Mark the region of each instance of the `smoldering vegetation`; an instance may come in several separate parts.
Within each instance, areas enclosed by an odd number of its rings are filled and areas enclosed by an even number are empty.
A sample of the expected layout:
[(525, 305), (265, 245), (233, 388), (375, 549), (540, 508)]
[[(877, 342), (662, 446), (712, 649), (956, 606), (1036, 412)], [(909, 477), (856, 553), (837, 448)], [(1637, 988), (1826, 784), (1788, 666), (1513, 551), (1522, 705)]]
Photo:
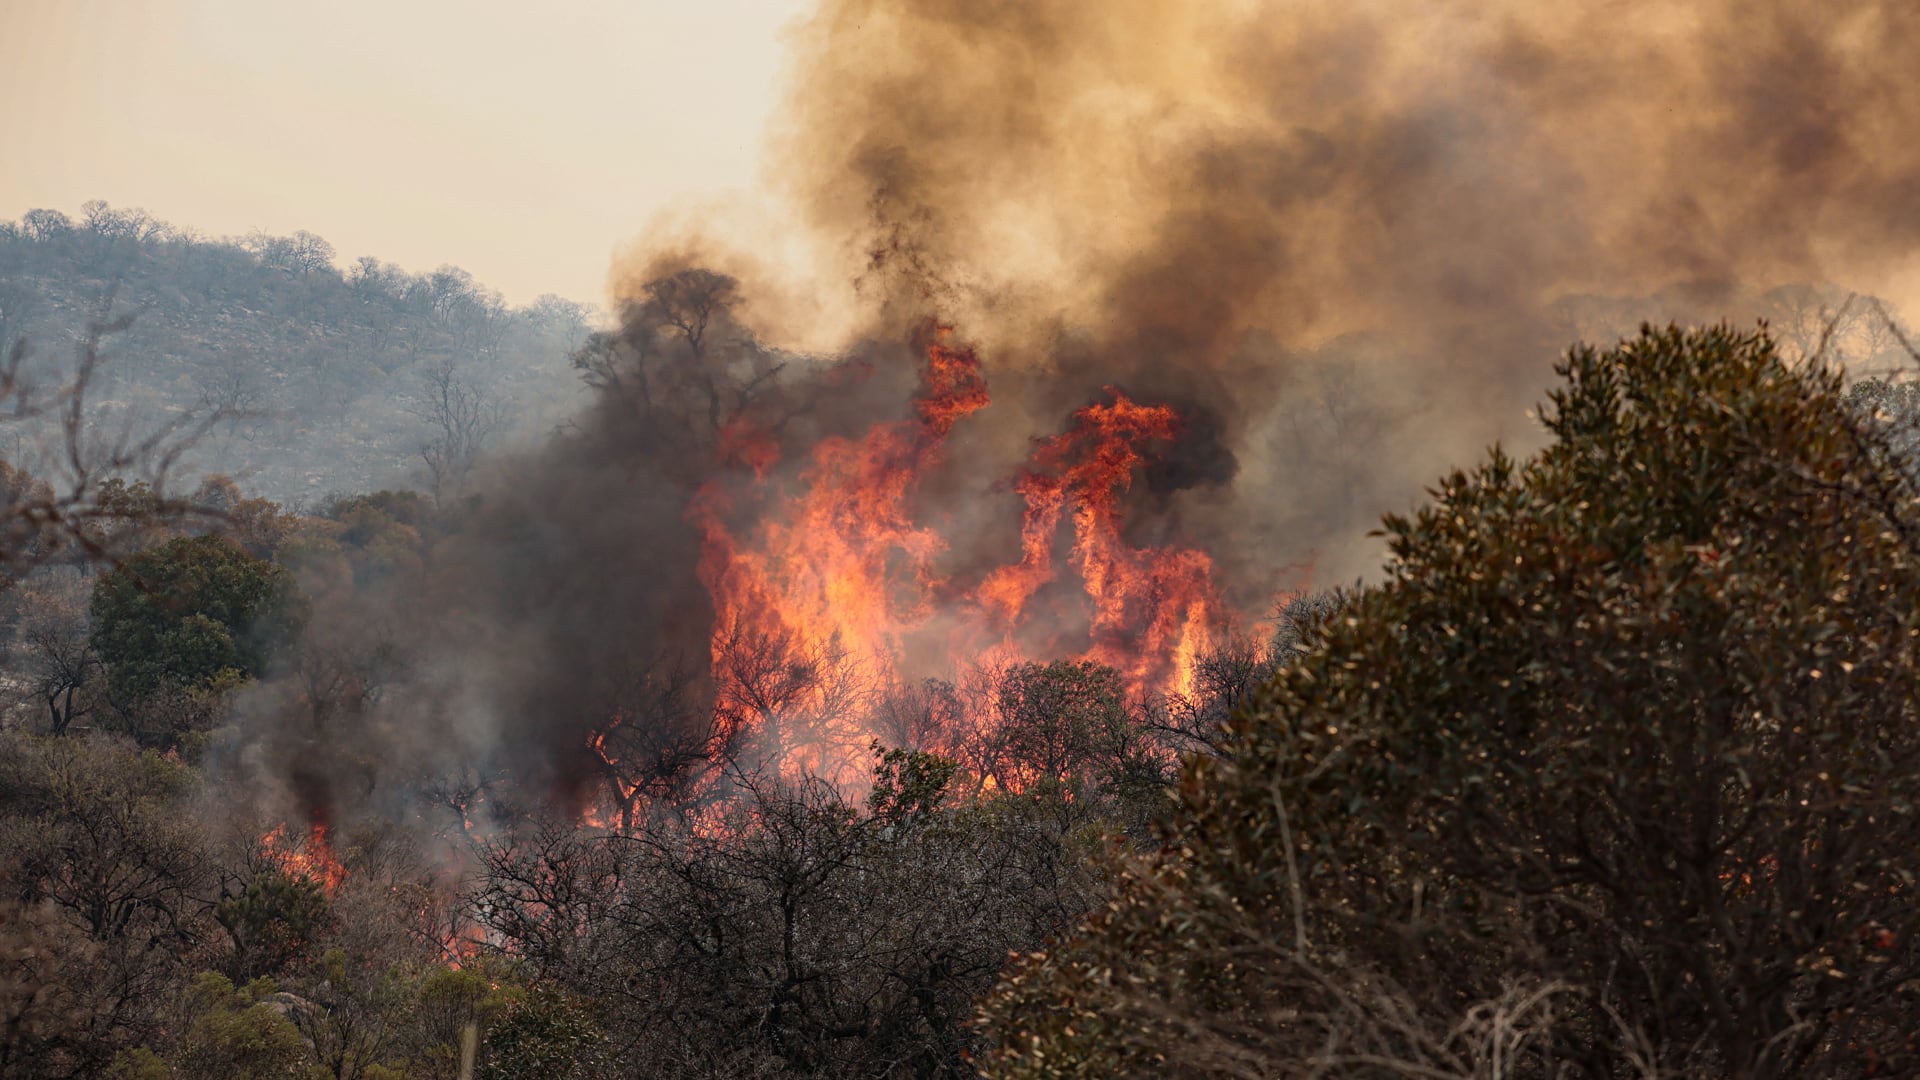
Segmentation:
[[(1008, 950), (1036, 950), (1101, 904), (1120, 857), (1153, 841), (1186, 755), (1230, 752), (1220, 725), (1271, 680), (1381, 553), (1366, 531), (1495, 440), (1526, 452), (1542, 438), (1529, 414), (1568, 342), (1612, 343), (1649, 322), (1767, 321), (1786, 349), (1871, 374), (1910, 357), (1891, 299), (1912, 287), (1920, 210), (1920, 98), (1905, 70), (1920, 14), (1899, 3), (1642, 5), (997, 3), (831, 0), (793, 32), (797, 71), (771, 143), (770, 177), (817, 258), (798, 286), (718, 216), (615, 267), (617, 322), (567, 353), (587, 401), (534, 447), (488, 454), (447, 441), (415, 471), (430, 493), (343, 494), (292, 510), (215, 482), (196, 496), (217, 526), (147, 525), (138, 491), (109, 513), (166, 567), (214, 555), (167, 546), (212, 531), (275, 569), (262, 595), (299, 597), (272, 651), (139, 684), (100, 645), (99, 569), (60, 549), (14, 592), (18, 709), (18, 775), (8, 778), (16, 937), (95, 943), (31, 970), (37, 986), (123, 985), (121, 998), (68, 994), (0, 1067), (36, 1077), (158, 1062), (156, 1077), (228, 1068), (242, 1021), (291, 1061), (350, 1075), (458, 1076), (461, 1030), (483, 1031), (482, 1069), (565, 1046), (578, 1076), (619, 1069), (710, 1076), (966, 1074), (972, 1000), (994, 984)], [(751, 618), (716, 596), (718, 535), (750, 569), (784, 536), (855, 531), (875, 505), (905, 522), (857, 568), (882, 585), (884, 669), (849, 635)], [(1041, 450), (1120, 398), (1176, 419), (1162, 432), (1100, 444), (1126, 481), (1068, 506), (1039, 549), (1052, 561), (1025, 620), (976, 649), (983, 583), (1022, 560)], [(1147, 642), (1157, 613), (1131, 600), (1117, 631), (1099, 626), (1082, 522), (1110, 511), (1122, 554), (1205, 566), (1206, 646), (1151, 686), (1107, 661)], [(786, 515), (857, 449), (883, 498), (816, 523)], [(203, 656), (216, 634), (177, 635), (172, 603), (104, 615), (167, 629), (127, 638), (156, 653)], [(108, 916), (86, 907), (123, 858), (151, 885)], [(979, 382), (941, 383), (937, 348), (977, 361)], [(72, 841), (94, 817), (119, 823), (120, 845)], [(808, 319), (831, 309), (852, 331), (826, 346)], [(74, 778), (90, 770), (137, 794), (130, 803)], [(259, 615), (225, 628), (238, 659)]]

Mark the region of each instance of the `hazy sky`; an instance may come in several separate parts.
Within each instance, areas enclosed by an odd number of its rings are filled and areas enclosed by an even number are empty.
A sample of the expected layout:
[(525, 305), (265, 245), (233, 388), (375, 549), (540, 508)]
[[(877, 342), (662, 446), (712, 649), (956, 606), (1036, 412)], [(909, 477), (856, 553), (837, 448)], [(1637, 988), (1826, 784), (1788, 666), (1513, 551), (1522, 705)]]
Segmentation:
[(454, 262), (519, 303), (546, 291), (599, 302), (613, 249), (633, 240), (659, 210), (755, 185), (762, 128), (785, 76), (781, 30), (805, 11), (803, 0), (435, 0), (0, 0), (0, 218), (45, 205), (76, 215), (85, 200), (100, 197), (212, 235), (310, 230), (332, 241), (343, 261), (369, 253), (416, 271)]

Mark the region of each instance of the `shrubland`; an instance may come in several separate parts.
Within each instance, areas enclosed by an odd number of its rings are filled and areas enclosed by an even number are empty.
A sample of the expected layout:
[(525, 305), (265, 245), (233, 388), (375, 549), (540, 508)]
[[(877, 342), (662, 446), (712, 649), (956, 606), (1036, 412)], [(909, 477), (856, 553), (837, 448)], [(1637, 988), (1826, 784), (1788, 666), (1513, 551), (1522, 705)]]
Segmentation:
[[(1198, 658), (1183, 692), (1140, 694), (1116, 670), (1084, 659), (976, 664), (948, 680), (868, 685), (833, 657), (742, 638), (725, 710), (700, 676), (664, 663), (596, 674), (584, 773), (455, 753), (467, 672), (438, 672), (425, 640), (474, 632), (458, 603), (425, 611), (366, 599), (458, 594), (463, 547), (497, 506), (390, 490), (287, 509), (218, 478), (187, 492), (123, 479), (96, 484), (78, 515), (29, 519), (5, 590), (9, 711), (0, 739), (0, 1075), (441, 1077), (1130, 1075), (1589, 1076), (1892, 1074), (1913, 1069), (1916, 742), (1908, 733), (1920, 664), (1912, 396), (1902, 382), (1854, 382), (1753, 332), (1650, 330), (1612, 349), (1575, 348), (1543, 412), (1546, 446), (1443, 477), (1426, 506), (1384, 524), (1391, 557), (1380, 583), (1293, 598), (1264, 632)], [(851, 766), (824, 773), (812, 739), (852, 730), (876, 734)], [(28, 476), (16, 504), (52, 505)], [(590, 381), (621, 372), (576, 353)]]

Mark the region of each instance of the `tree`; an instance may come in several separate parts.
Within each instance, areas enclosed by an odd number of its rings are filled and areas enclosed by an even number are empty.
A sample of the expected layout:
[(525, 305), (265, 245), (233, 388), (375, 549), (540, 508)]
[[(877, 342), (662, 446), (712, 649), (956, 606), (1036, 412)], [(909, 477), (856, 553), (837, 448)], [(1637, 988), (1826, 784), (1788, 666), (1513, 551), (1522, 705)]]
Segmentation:
[(1388, 518), (1389, 575), (1328, 619), (1231, 729), (1228, 754), (1190, 766), (1167, 847), (1129, 866), (1116, 900), (1062, 947), (1019, 965), (984, 1011), (997, 1044), (989, 1075), (1832, 1076), (1920, 1068), (1909, 1039), (1920, 1023), (1920, 917), (1911, 900), (1920, 863), (1920, 520), (1912, 486), (1888, 447), (1847, 408), (1834, 371), (1786, 361), (1763, 333), (1651, 331), (1613, 351), (1573, 350), (1543, 418), (1554, 443), (1524, 463), (1496, 451), (1478, 470), (1447, 476), (1417, 516)]
[(274, 651), (292, 642), (305, 621), (307, 605), (285, 569), (254, 557), (220, 537), (180, 537), (126, 561), (99, 579), (92, 598), (93, 641), (107, 668), (107, 689), (117, 702), (134, 703), (164, 688), (205, 689), (227, 681), (261, 675)]
[(506, 424), (510, 414), (507, 404), (495, 398), (490, 391), (460, 373), (457, 365), (450, 359), (428, 365), (422, 373), (422, 395), (414, 413), (429, 425), (429, 435), (419, 446), (419, 455), (427, 470), (431, 493), (436, 506), (460, 491), (487, 446)]
[(111, 1003), (87, 992), (97, 947), (49, 902), (25, 904), (10, 896), (0, 900), (0, 1076), (9, 1078), (72, 1076), (98, 1060), (86, 1048), (111, 1018)]
[(269, 398), (260, 383), (257, 365), (247, 355), (237, 352), (229, 352), (220, 357), (202, 379), (199, 386), (199, 403), (202, 408), (225, 417), (231, 425), (226, 440), (230, 446), (232, 433), (244, 428), (247, 440), (251, 440), (257, 436), (266, 414), (264, 409)]
[(542, 328), (564, 339), (566, 352), (571, 355), (580, 347), (582, 337), (594, 322), (594, 310), (591, 305), (566, 299), (551, 293), (538, 296), (528, 310), (529, 317)]
[(194, 981), (187, 995), (190, 1021), (175, 1060), (184, 1075), (233, 1077), (237, 1080), (319, 1080), (334, 1075), (312, 1064), (298, 1029), (271, 1001), (278, 989), (268, 980), (259, 980), (237, 989), (229, 980), (215, 973), (203, 973)]
[(1859, 422), (1875, 428), (1879, 437), (1889, 445), (1914, 479), (1920, 480), (1920, 383), (1868, 378), (1860, 380), (1848, 389), (1848, 402), (1859, 416)]
[(41, 208), (28, 210), (22, 217), (22, 227), (27, 236), (39, 242), (48, 242), (61, 238), (71, 232), (73, 226), (70, 218), (62, 212), (50, 209)]
[(164, 238), (169, 230), (166, 224), (155, 219), (146, 211), (139, 208), (116, 210), (103, 200), (96, 199), (83, 204), (83, 224), (87, 230), (109, 241), (150, 242)]
[[(218, 409), (204, 414), (188, 413), (141, 434), (124, 425), (118, 433), (102, 436), (89, 397), (100, 372), (103, 342), (133, 326), (133, 314), (90, 321), (76, 348), (76, 365), (66, 381), (47, 387), (30, 370), (31, 351), (24, 340), (13, 343), (0, 367), (0, 425), (26, 426), (49, 421), (58, 432), (52, 451), (53, 472), (40, 478), (9, 462), (0, 461), (0, 584), (9, 583), (38, 565), (64, 555), (94, 561), (118, 556), (110, 526), (127, 520), (126, 492), (137, 491), (143, 495), (135, 515), (144, 527), (161, 527), (215, 518), (203, 508), (170, 493), (168, 482), (186, 453), (228, 416)], [(129, 473), (141, 477), (128, 484)]]
[(49, 734), (64, 734), (74, 722), (90, 712), (95, 694), (89, 689), (101, 665), (92, 641), (82, 580), (67, 578), (23, 588), (18, 596), (23, 609), (15, 649), (34, 698), (45, 707)]
[(284, 512), (279, 505), (263, 498), (247, 498), (231, 478), (220, 474), (204, 478), (191, 497), (194, 505), (201, 507), (219, 524), (214, 530), (257, 558), (270, 560), (275, 557), (282, 543), (296, 531), (297, 517)]
[(278, 975), (294, 964), (309, 958), (319, 937), (332, 925), (333, 913), (321, 886), (310, 878), (292, 875), (278, 869), (269, 869), (255, 876), (239, 893), (223, 897), (214, 904), (213, 917), (229, 935), (233, 949), (230, 973), (241, 979)]
[(1058, 661), (1050, 664), (1024, 663), (1012, 667), (995, 682), (994, 708), (998, 721), (999, 760), (1002, 786), (1019, 791), (1035, 778), (1060, 780), (1087, 773), (1102, 765), (1129, 724), (1122, 681), (1117, 670), (1091, 661)]
[(1281, 667), (1300, 657), (1305, 650), (1307, 634), (1320, 622), (1336, 613), (1346, 602), (1352, 590), (1337, 588), (1289, 596), (1276, 612), (1273, 634), (1263, 649), (1248, 639), (1230, 640), (1196, 658), (1193, 685), (1187, 692), (1174, 692), (1154, 703), (1147, 725), (1156, 740), (1175, 756), (1194, 752), (1216, 755), (1232, 752), (1225, 727), (1233, 715), (1248, 704)]
[(159, 1011), (177, 990), (181, 959), (205, 940), (196, 898), (207, 884), (207, 862), (198, 831), (186, 810), (198, 778), (188, 767), (105, 737), (52, 738), (0, 732), (0, 876), (7, 889), (0, 906), (0, 1005), (8, 1025), (0, 1034), (0, 1076), (96, 1076), (118, 1048), (136, 1043), (160, 1026)]
[(394, 1068), (409, 1036), (419, 1036), (411, 1016), (419, 989), (398, 965), (386, 965), (371, 957), (349, 956), (345, 950), (329, 949), (319, 966), (320, 977), (309, 985), (311, 1006), (291, 1011), (289, 1016), (322, 1067), (321, 1074), (332, 1077), (381, 1076), (374, 1070)]
[(197, 778), (187, 767), (103, 738), (76, 740), (12, 736), (0, 744), (7, 756), (0, 774), (0, 812), (17, 819), (2, 838), (13, 883), (33, 899), (48, 899), (75, 918), (91, 938), (102, 941), (124, 936), (183, 939), (188, 899), (204, 880), (204, 860), (197, 837), (181, 809)]
[(328, 241), (304, 229), (289, 237), (273, 236), (257, 230), (243, 240), (243, 246), (257, 257), (263, 266), (293, 274), (310, 274), (332, 269), (336, 251)]
[(1096, 894), (1084, 854), (1097, 840), (1086, 816), (1059, 813), (1062, 805), (1026, 795), (958, 803), (949, 796), (956, 765), (929, 753), (875, 748), (872, 790), (862, 806), (819, 780), (746, 779), (733, 801), (703, 808), (697, 821), (658, 815), (611, 833), (551, 821), (484, 844), (485, 873), (472, 907), (501, 948), (524, 962), (526, 975), (598, 1004), (596, 1019), (618, 1057), (607, 1073), (692, 1077), (787, 1076), (968, 1076), (968, 1004), (992, 983), (1010, 949), (1032, 949), (1083, 912)]
[(477, 1074), (484, 1080), (581, 1080), (604, 1075), (605, 1039), (585, 1004), (550, 986), (534, 986), (503, 1006), (500, 1015), (488, 1028), (485, 1044), (485, 1059)]
[(602, 394), (603, 400), (629, 414), (635, 431), (661, 446), (724, 448), (726, 433), (745, 420), (766, 431), (779, 431), (794, 403), (782, 401), (780, 380), (786, 359), (759, 344), (732, 314), (738, 284), (732, 277), (693, 267), (648, 282), (623, 311), (619, 330), (591, 334), (571, 360), (584, 381)]
[(453, 323), (466, 307), (472, 303), (478, 286), (469, 272), (451, 265), (441, 265), (426, 280), (428, 307), (435, 320), (444, 325)]

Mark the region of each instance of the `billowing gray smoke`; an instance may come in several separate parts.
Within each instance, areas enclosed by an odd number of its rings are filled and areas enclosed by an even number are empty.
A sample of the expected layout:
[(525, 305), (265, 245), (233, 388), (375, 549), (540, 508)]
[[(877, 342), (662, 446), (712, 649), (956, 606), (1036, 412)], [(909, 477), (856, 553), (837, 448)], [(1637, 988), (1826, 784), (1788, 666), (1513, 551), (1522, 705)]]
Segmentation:
[(1235, 604), (1255, 610), (1310, 565), (1318, 581), (1349, 580), (1378, 558), (1361, 536), (1381, 511), (1406, 507), (1429, 479), (1497, 439), (1523, 443), (1551, 362), (1573, 338), (1620, 335), (1641, 319), (1753, 319), (1807, 282), (1886, 291), (1914, 274), (1920, 241), (1920, 7), (1905, 0), (1706, 0), (1702, 2), (991, 0), (829, 0), (794, 34), (798, 76), (772, 143), (772, 173), (830, 255), (823, 291), (858, 290), (864, 331), (831, 361), (781, 352), (782, 341), (811, 340), (794, 305), (755, 308), (752, 278), (736, 286), (692, 267), (744, 265), (738, 250), (637, 257), (616, 278), (657, 284), (628, 298), (623, 326), (584, 357), (600, 400), (546, 448), (500, 467), (432, 571), (405, 585), (399, 607), (420, 622), (408, 689), (388, 696), (380, 737), (422, 752), (390, 755), (410, 768), (460, 746), (568, 791), (592, 773), (585, 733), (617, 711), (669, 733), (700, 706), (711, 618), (686, 507), (709, 480), (749, 469), (769, 438), (790, 463), (818, 438), (906, 414), (918, 362), (911, 336), (934, 316), (980, 347), (995, 403), (956, 430), (950, 459), (919, 496), (956, 537), (954, 572), (1007, 559), (1020, 509), (1005, 485), (1030, 446), (1109, 385), (1183, 410), (1188, 432), (1128, 495), (1137, 538), (1195, 544), (1213, 553)]
[[(1639, 318), (1753, 319), (1768, 288), (1808, 280), (1868, 289), (1913, 266), (1920, 216), (1920, 92), (1908, 76), (1920, 10), (1904, 2), (1762, 3), (1298, 2), (833, 0), (804, 27), (792, 123), (781, 142), (783, 173), (815, 223), (854, 253), (900, 264), (886, 310), (911, 319), (927, 291), (983, 344), (990, 366), (1057, 372), (1029, 408), (1040, 430), (1104, 382), (1207, 401), (1245, 467), (1233, 493), (1195, 525), (1232, 538), (1240, 575), (1318, 553), (1323, 574), (1342, 577), (1373, 562), (1352, 540), (1381, 510), (1402, 505), (1444, 464), (1468, 459), (1493, 439), (1529, 439), (1525, 418), (1557, 353), (1579, 334), (1630, 332)], [(1642, 301), (1607, 309), (1592, 297)]]

